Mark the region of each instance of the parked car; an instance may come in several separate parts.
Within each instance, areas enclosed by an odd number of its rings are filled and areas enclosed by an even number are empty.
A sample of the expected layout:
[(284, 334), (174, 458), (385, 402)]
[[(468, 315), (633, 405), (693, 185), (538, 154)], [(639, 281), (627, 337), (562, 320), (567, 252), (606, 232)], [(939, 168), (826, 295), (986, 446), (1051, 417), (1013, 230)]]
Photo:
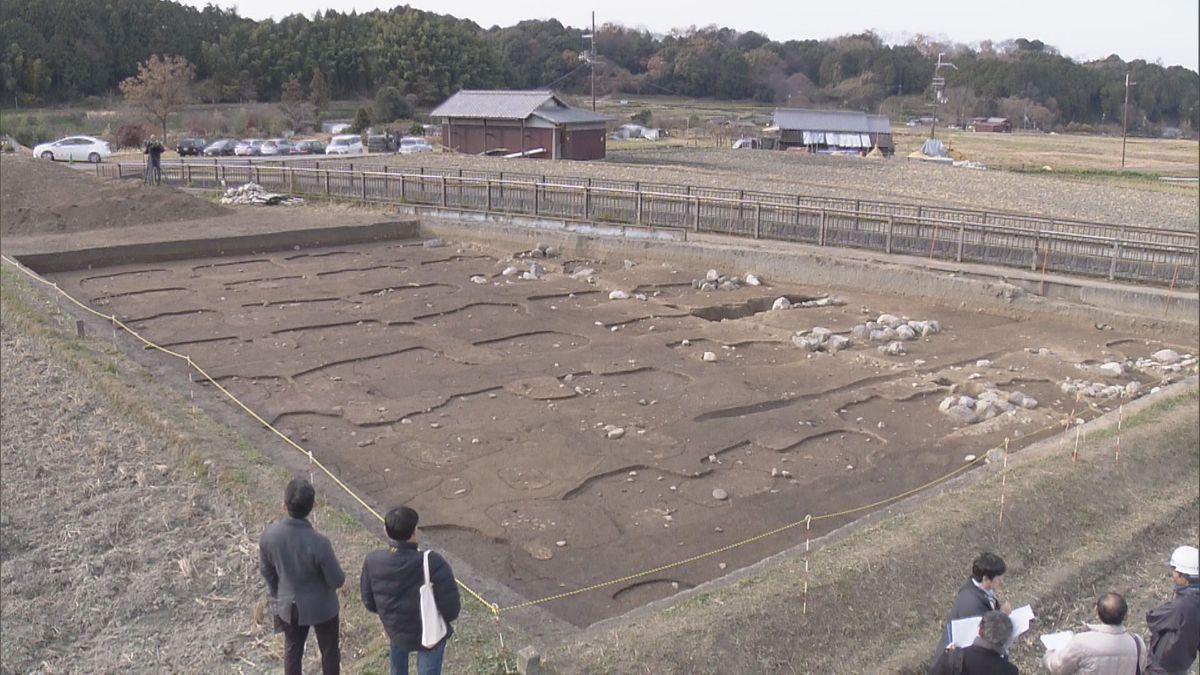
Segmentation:
[(176, 152), (181, 156), (188, 156), (192, 155), (197, 156), (201, 155), (206, 146), (205, 139), (201, 138), (181, 138), (176, 145)]
[(364, 152), (361, 136), (356, 134), (345, 134), (334, 136), (325, 150), (325, 154), (332, 155), (360, 154)]
[(239, 142), (234, 139), (219, 139), (204, 147), (203, 151), (203, 155), (208, 157), (225, 156), (232, 156), (235, 152), (235, 148)]
[(428, 152), (432, 152), (433, 148), (424, 138), (416, 137), (402, 137), (400, 141), (398, 152), (402, 154), (408, 154)]
[(98, 163), (112, 154), (108, 143), (100, 139), (88, 136), (73, 136), (35, 146), (32, 151), (32, 156), (52, 160), (62, 160), (87, 161), (93, 163)]
[(302, 140), (295, 143), (292, 149), (292, 154), (324, 154), (326, 150), (325, 144), (318, 140)]
[(269, 139), (263, 142), (260, 148), (261, 155), (284, 155), (291, 154), (293, 145), (291, 141), (281, 138)]
[(264, 141), (261, 139), (244, 139), (235, 146), (234, 154), (238, 156), (256, 156), (261, 155), (261, 147)]

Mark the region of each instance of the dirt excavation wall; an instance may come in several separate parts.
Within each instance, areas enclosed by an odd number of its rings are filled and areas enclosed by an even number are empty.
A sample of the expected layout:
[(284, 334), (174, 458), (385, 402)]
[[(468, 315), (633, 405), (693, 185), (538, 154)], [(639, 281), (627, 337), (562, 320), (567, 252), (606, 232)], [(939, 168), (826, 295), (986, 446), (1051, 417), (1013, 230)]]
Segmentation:
[[(137, 262), (54, 273), (51, 278), (101, 312), (115, 314), (147, 338), (192, 358), (239, 398), (323, 461), (378, 510), (411, 503), (441, 546), (529, 600), (545, 598), (704, 553), (807, 517), (848, 511), (910, 491), (962, 467), (1008, 439), (1013, 450), (1061, 431), (1065, 419), (1090, 419), (1196, 369), (1194, 332), (1113, 321), (1100, 329), (1069, 314), (1041, 314), (995, 299), (938, 289), (934, 275), (911, 275), (918, 289), (899, 293), (857, 268), (775, 252), (729, 251), (729, 267), (709, 270), (720, 254), (682, 244), (582, 239), (533, 250), (528, 232), (499, 228), (471, 233), (436, 223), (443, 239), (349, 243), (173, 261)], [(796, 544), (795, 529), (691, 564), (545, 603), (543, 608), (576, 625), (588, 624), (722, 576)], [(814, 521), (814, 537), (850, 522), (856, 513)], [(830, 295), (826, 286), (834, 280), (847, 286)]]

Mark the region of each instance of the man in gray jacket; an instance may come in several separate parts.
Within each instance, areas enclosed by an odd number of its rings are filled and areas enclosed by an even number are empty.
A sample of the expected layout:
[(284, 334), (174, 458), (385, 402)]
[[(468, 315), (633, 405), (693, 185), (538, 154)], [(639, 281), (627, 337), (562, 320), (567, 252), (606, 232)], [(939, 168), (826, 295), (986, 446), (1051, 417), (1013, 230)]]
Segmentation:
[(1069, 642), (1060, 649), (1048, 651), (1044, 658), (1044, 663), (1051, 675), (1138, 675), (1144, 666), (1147, 651), (1144, 643), (1140, 637), (1126, 631), (1123, 624), (1128, 612), (1127, 602), (1119, 593), (1108, 592), (1096, 601), (1095, 612), (1101, 623), (1087, 625), (1088, 631), (1074, 635)]
[(328, 538), (314, 530), (307, 518), (315, 503), (315, 490), (307, 480), (297, 478), (289, 482), (285, 491), (284, 507), (287, 516), (269, 525), (260, 539), (260, 571), (266, 581), (272, 599), (276, 631), (285, 633), (284, 675), (300, 675), (304, 646), (310, 626), (314, 628), (321, 655), (322, 672), (326, 675), (338, 675), (340, 670), (339, 627), (339, 602), (335, 591), (345, 583), (345, 577)]

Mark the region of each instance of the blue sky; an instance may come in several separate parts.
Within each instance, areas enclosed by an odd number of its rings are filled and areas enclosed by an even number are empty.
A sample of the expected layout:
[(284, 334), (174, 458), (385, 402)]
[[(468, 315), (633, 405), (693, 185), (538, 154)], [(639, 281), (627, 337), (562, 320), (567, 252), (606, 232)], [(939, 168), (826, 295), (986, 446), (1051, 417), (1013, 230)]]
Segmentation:
[[(859, 0), (854, 3), (708, 0), (691, 0), (687, 3), (656, 3), (643, 0), (610, 0), (595, 5), (597, 23), (613, 22), (658, 32), (695, 25), (717, 24), (744, 31), (755, 30), (777, 40), (824, 38), (871, 29), (890, 42), (902, 42), (917, 32), (968, 44), (990, 39), (994, 41), (1022, 37), (1042, 40), (1078, 61), (1102, 58), (1114, 53), (1126, 60), (1140, 59), (1197, 70), (1200, 53), (1200, 3), (1196, 0), (1143, 0), (1136, 3), (1095, 0), (1088, 2), (1062, 2), (1051, 0), (1012, 0), (1002, 3), (965, 2), (943, 3), (903, 2), (899, 0)], [(492, 0), (411, 0), (410, 6), (473, 20), (483, 26), (515, 24), (518, 20), (556, 18), (564, 24), (583, 27), (590, 21), (590, 7), (560, 0), (523, 0), (503, 2)], [(236, 6), (240, 14), (256, 19), (332, 9), (344, 12), (393, 7), (396, 3), (367, 0), (258, 0)], [(204, 6), (209, 0), (184, 0), (187, 5)]]

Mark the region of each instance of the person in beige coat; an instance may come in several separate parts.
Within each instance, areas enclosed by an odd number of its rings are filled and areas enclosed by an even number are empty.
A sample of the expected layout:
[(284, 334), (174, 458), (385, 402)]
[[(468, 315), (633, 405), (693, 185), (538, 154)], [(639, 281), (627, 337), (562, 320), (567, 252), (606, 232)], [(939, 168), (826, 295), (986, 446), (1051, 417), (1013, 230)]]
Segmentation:
[(1052, 675), (1141, 675), (1146, 664), (1147, 649), (1141, 637), (1127, 631), (1123, 624), (1128, 612), (1127, 602), (1120, 594), (1109, 592), (1097, 599), (1095, 611), (1100, 624), (1087, 624), (1088, 631), (1074, 635), (1063, 648), (1047, 652), (1043, 663)]

